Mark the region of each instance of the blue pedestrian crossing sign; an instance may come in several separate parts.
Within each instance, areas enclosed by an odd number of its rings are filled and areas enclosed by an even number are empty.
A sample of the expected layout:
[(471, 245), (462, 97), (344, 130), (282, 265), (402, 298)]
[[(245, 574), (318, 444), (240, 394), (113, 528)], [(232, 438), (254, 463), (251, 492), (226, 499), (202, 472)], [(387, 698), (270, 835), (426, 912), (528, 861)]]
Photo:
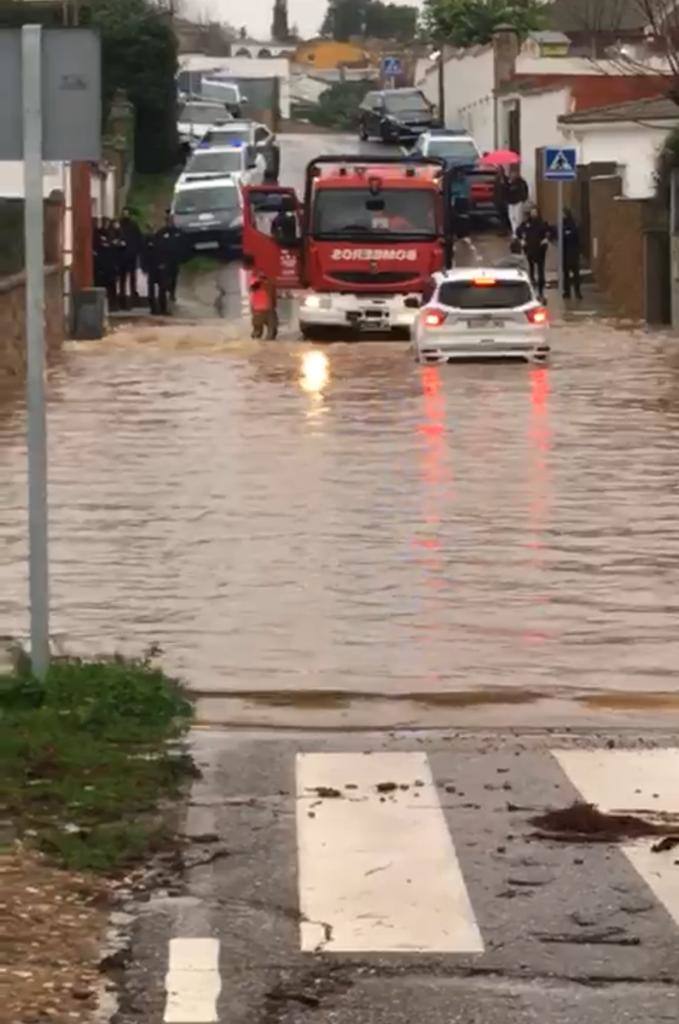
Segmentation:
[(544, 153), (544, 180), (569, 181), (575, 180), (577, 176), (577, 156), (576, 149), (571, 147), (555, 146), (557, 147), (546, 147)]
[(392, 56), (384, 58), (382, 62), (382, 72), (385, 77), (391, 77), (391, 78), (400, 76), (402, 71), (402, 66), (400, 58)]

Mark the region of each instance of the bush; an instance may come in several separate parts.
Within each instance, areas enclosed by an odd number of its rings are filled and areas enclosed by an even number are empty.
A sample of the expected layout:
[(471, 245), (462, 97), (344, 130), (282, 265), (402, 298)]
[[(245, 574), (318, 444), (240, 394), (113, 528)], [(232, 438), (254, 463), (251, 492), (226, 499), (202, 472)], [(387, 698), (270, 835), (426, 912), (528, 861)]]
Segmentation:
[(314, 125), (341, 130), (348, 130), (356, 127), (358, 123), (358, 109), (367, 92), (374, 88), (374, 83), (364, 82), (341, 82), (333, 85), (321, 95), (318, 105), (309, 115), (309, 119)]
[(181, 737), (191, 722), (192, 708), (179, 686), (147, 660), (116, 659), (92, 662), (72, 660), (54, 662), (43, 685), (26, 671), (0, 679), (0, 803), (9, 813), (19, 834), (69, 868), (111, 872), (130, 864), (166, 839), (170, 831), (158, 810), (161, 799), (178, 795), (183, 782), (192, 772), (191, 759), (168, 743)]

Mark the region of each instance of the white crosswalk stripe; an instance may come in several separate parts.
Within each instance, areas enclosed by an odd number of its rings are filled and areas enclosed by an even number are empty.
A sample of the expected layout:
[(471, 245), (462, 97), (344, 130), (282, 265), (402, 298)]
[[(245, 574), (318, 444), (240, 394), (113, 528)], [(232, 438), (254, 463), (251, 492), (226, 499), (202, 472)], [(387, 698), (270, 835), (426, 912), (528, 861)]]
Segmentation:
[(164, 1018), (165, 1024), (211, 1024), (218, 1021), (217, 1004), (221, 988), (219, 965), (220, 941), (213, 938), (175, 938), (170, 941), (168, 971), (166, 977), (167, 997)]
[[(194, 789), (193, 800), (201, 809), (199, 834), (217, 835), (228, 847), (242, 847), (244, 856), (221, 858), (212, 866), (187, 872), (188, 892), (199, 909), (181, 911), (165, 934), (170, 940), (163, 1024), (242, 1024), (233, 1006), (245, 1013), (250, 1002), (245, 979), (254, 963), (268, 974), (283, 971), (282, 1000), (315, 999), (305, 973), (328, 963), (350, 973), (361, 962), (403, 966), (405, 980), (414, 963), (434, 972), (479, 971), (496, 976), (560, 977), (593, 984), (619, 978), (645, 983), (676, 976), (679, 917), (679, 848), (652, 853), (655, 836), (622, 843), (550, 836), (532, 818), (583, 799), (607, 813), (626, 812), (668, 824), (679, 812), (679, 748), (612, 750), (530, 748), (527, 743), (450, 750), (436, 746), (430, 751), (361, 751), (356, 740), (300, 752), (292, 742), (272, 743), (267, 750), (237, 738)], [(568, 1024), (591, 1024), (584, 1003)], [(518, 1010), (507, 1022), (524, 1021)]]
[[(302, 950), (308, 951), (343, 952), (483, 952), (483, 945), (425, 753), (322, 753), (297, 755), (297, 817)], [(336, 792), (339, 798), (319, 799), (322, 795)]]
[[(587, 802), (595, 804), (603, 813), (639, 813), (650, 818), (676, 815), (679, 807), (679, 748), (655, 750), (557, 750), (552, 752), (564, 772), (577, 788)], [(646, 839), (644, 842), (624, 844), (622, 850), (639, 874), (664, 906), (675, 922), (679, 925), (679, 874), (676, 849), (654, 852)]]

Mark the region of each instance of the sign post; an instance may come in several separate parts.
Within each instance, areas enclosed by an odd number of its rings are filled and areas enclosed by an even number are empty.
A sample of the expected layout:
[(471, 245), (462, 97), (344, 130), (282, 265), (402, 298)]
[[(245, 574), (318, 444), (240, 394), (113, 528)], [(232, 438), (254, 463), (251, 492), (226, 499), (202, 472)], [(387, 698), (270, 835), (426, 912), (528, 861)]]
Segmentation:
[(564, 211), (563, 194), (563, 181), (574, 181), (577, 177), (577, 156), (576, 149), (572, 147), (555, 146), (557, 147), (546, 147), (544, 153), (544, 180), (557, 182), (558, 281), (559, 292), (563, 296), (564, 290), (563, 215)]
[(100, 39), (94, 31), (77, 29), (43, 29), (38, 25), (26, 25), (19, 29), (0, 30), (0, 161), (24, 161), (24, 231), (25, 235), (28, 497), (30, 637), (32, 671), (37, 678), (44, 679), (49, 667), (49, 605), (47, 440), (45, 397), (45, 310), (43, 161), (98, 160), (101, 148), (101, 74)]
[(42, 28), (36, 24), (22, 27), (22, 61), (23, 145), (25, 192), (24, 217), (26, 284), (27, 401), (28, 423), (28, 500), (29, 524), (29, 589), (31, 616), (30, 631), (32, 668), (37, 678), (44, 679), (49, 666), (49, 614), (47, 474), (47, 453), (45, 395), (44, 278), (44, 224), (42, 150)]

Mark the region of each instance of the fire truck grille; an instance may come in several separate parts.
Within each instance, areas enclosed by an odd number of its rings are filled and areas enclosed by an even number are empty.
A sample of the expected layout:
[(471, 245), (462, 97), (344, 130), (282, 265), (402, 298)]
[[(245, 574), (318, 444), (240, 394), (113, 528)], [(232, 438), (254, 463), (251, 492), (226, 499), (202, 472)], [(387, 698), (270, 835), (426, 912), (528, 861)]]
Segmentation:
[(365, 284), (375, 286), (387, 284), (399, 284), (417, 281), (417, 276), (412, 274), (412, 272), (380, 272), (372, 273), (369, 271), (352, 271), (350, 272), (335, 272), (332, 274), (333, 278), (343, 283), (352, 284)]

